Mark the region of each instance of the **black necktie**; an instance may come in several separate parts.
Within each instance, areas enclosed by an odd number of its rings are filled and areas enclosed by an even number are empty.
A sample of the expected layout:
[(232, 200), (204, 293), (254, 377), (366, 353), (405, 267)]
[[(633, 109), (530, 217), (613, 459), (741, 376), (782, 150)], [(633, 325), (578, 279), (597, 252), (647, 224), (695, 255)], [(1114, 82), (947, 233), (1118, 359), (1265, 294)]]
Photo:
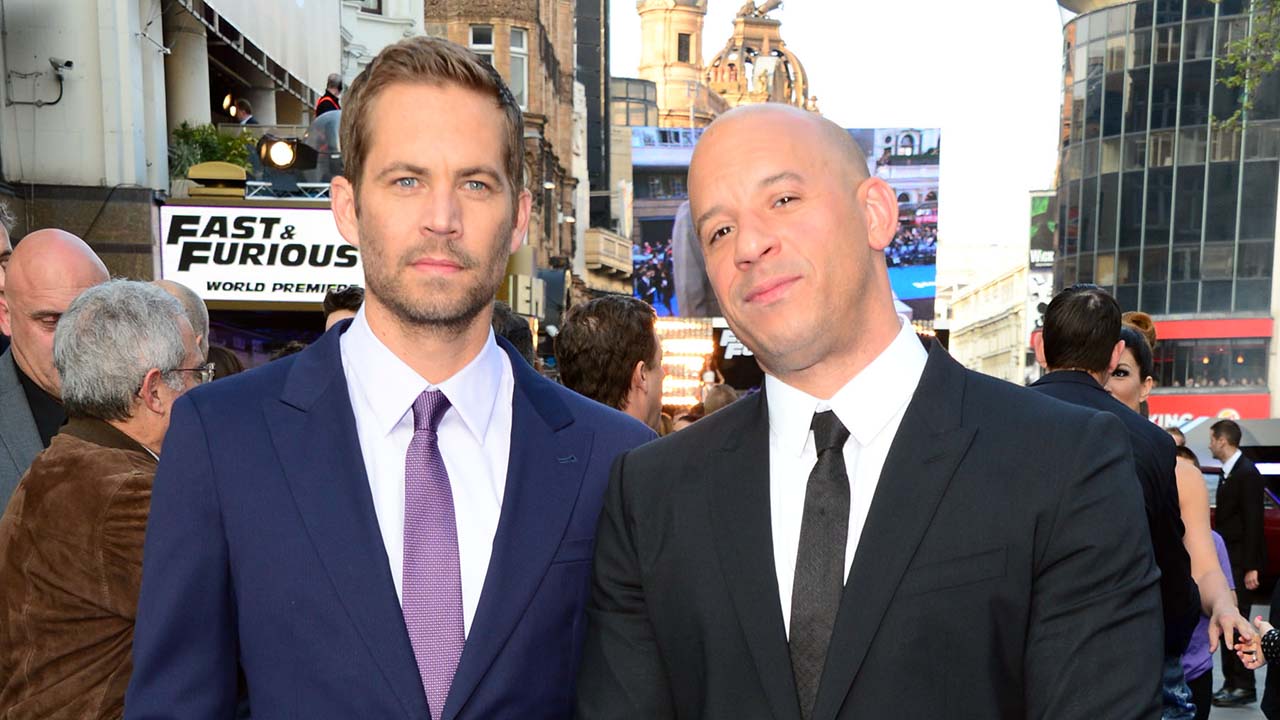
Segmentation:
[(816, 412), (811, 423), (817, 451), (817, 460), (807, 483), (793, 588), (789, 644), (791, 660), (803, 719), (808, 720), (812, 713), (844, 585), (844, 573), (850, 503), (850, 489), (843, 454), (843, 447), (850, 434), (832, 411)]

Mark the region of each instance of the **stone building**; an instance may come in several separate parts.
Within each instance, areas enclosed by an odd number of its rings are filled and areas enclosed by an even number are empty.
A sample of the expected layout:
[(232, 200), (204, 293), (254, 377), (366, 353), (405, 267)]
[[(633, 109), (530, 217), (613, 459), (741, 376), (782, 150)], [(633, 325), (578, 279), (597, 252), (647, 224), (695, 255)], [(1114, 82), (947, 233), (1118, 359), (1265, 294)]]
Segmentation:
[(797, 56), (788, 49), (781, 36), (779, 20), (768, 17), (768, 13), (781, 5), (781, 0), (766, 0), (758, 5), (750, 0), (743, 4), (734, 20), (734, 31), (720, 52), (707, 64), (702, 63), (702, 42), (707, 0), (638, 0), (637, 7), (642, 26), (642, 55), (639, 67), (640, 78), (655, 83), (658, 108), (658, 126), (666, 128), (704, 127), (719, 114), (739, 105), (766, 102), (781, 102), (817, 111), (817, 98), (810, 96), (807, 74)]

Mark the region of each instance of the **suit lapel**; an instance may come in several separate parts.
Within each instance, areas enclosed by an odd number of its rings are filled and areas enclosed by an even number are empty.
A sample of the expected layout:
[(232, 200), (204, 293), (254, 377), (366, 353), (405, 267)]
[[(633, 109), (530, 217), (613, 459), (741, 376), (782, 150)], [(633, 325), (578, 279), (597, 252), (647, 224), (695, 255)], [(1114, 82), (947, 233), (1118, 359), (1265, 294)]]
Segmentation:
[(331, 332), (296, 358), (280, 398), (268, 398), (263, 404), (272, 439), (306, 530), (346, 610), (408, 717), (427, 717), (426, 701), (390, 571), (373, 504), (339, 351), (340, 332)]
[(905, 414), (886, 459), (842, 598), (813, 714), (817, 720), (834, 719), (839, 712), (901, 580), (929, 526), (939, 502), (973, 438), (974, 429), (961, 427), (961, 409), (965, 380), (964, 369), (935, 343), (921, 380)]
[[(11, 348), (0, 354), (0, 441), (12, 463), (15, 473), (13, 487), (17, 484), (20, 469), (25, 469), (43, 448), (33, 415), (16, 372)], [(0, 487), (0, 499), (7, 497), (4, 493), (5, 488)], [(4, 508), (0, 502), (0, 512)]]
[(460, 713), (516, 627), (542, 581), (559, 546), (578, 497), (594, 438), (593, 431), (576, 423), (551, 382), (540, 377), (504, 340), (498, 340), (510, 357), (515, 383), (512, 401), (512, 438), (504, 498), (483, 590), (444, 709), (443, 719), (450, 720)]
[(753, 408), (744, 408), (741, 425), (725, 429), (726, 443), (710, 461), (712, 528), (716, 547), (731, 598), (774, 718), (799, 720), (800, 714), (779, 596), (772, 543), (768, 413), (765, 392), (752, 399)]

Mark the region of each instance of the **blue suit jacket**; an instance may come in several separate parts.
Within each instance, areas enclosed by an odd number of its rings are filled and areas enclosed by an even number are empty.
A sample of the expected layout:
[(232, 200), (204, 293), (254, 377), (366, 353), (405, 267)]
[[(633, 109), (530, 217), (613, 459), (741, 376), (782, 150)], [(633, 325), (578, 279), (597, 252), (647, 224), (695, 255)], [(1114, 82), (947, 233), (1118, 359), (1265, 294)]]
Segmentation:
[[(340, 356), (339, 339), (345, 323), (297, 355), (190, 392), (176, 403), (155, 483), (144, 554), (144, 573), (133, 652), (135, 668), (126, 699), (126, 718), (230, 718), (236, 713), (238, 668), (243, 671), (252, 715), (263, 718), (428, 718), (428, 710), (375, 515)], [(580, 659), (595, 526), (614, 456), (654, 437), (645, 425), (542, 378), (503, 341), (514, 372), (512, 441), (506, 489), (487, 574), (477, 610), (443, 713), (443, 718), (566, 718), (571, 715), (575, 676)]]

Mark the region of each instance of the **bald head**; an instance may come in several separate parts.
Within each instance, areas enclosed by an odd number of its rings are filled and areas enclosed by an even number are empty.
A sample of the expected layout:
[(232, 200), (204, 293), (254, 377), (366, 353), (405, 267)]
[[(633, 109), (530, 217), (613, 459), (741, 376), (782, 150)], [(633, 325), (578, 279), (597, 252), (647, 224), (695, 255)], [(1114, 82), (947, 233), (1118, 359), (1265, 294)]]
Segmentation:
[(203, 300), (191, 289), (186, 286), (171, 280), (161, 279), (153, 282), (180, 302), (196, 336), (202, 358), (207, 357), (209, 345), (209, 317), (207, 308)]
[(109, 279), (107, 268), (83, 240), (63, 230), (46, 229), (33, 232), (22, 239), (14, 249), (6, 273), (5, 292), (8, 314), (2, 321), (9, 327), (0, 327), (12, 337), (12, 352), (19, 369), (44, 390), (57, 397), (60, 387), (52, 356), (53, 335), (58, 320), (73, 300), (84, 290)]
[(742, 106), (717, 118), (699, 140), (691, 162), (688, 183), (692, 215), (706, 261), (708, 277), (730, 326), (767, 372), (821, 398), (829, 396), (897, 336), (899, 328), (883, 253), (899, 226), (896, 195), (882, 179), (869, 175), (865, 156), (848, 132), (817, 114), (779, 103)]
[(730, 141), (740, 142), (740, 133), (752, 135), (765, 142), (784, 133), (802, 133), (832, 158), (856, 182), (869, 177), (867, 158), (848, 131), (819, 114), (781, 103), (760, 103), (737, 107), (716, 118), (699, 140), (694, 156), (695, 162), (699, 151), (709, 143), (715, 143), (720, 135), (731, 136)]

